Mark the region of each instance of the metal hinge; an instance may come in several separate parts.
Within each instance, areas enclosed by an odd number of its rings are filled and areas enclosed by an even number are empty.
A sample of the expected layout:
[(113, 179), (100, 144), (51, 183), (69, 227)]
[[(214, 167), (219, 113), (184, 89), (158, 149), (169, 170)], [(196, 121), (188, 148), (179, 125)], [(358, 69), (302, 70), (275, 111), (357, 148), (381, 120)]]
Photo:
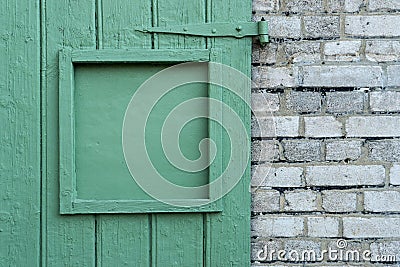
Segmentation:
[(148, 33), (158, 33), (173, 34), (186, 35), (208, 37), (230, 37), (241, 38), (251, 36), (259, 36), (260, 42), (263, 46), (264, 45), (269, 42), (268, 31), (268, 21), (260, 21), (258, 22), (251, 22), (229, 23), (211, 23), (195, 24), (181, 25), (161, 27), (139, 28), (135, 29), (138, 31)]

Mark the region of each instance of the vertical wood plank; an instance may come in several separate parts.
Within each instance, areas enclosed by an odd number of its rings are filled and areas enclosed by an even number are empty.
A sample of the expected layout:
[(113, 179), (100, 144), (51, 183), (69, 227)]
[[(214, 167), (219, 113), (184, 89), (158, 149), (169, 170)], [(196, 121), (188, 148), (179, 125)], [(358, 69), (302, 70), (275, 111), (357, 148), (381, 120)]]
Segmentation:
[[(100, 215), (96, 216), (97, 226), (98, 224), (97, 235), (98, 266), (150, 266), (150, 249), (151, 251), (150, 228), (149, 215), (131, 214), (133, 215), (124, 214), (126, 215)], [(147, 27), (152, 25), (152, 21), (151, 0), (141, 1), (143, 0), (117, 0), (111, 1), (99, 0), (98, 13), (101, 17), (101, 22), (98, 26), (99, 35), (99, 48), (109, 49), (132, 48), (147, 48), (151, 49), (152, 42), (151, 35), (138, 32), (134, 30), (136, 27), (143, 26)]]
[(40, 16), (39, 1), (23, 0), (18, 2), (11, 0), (1, 0), (0, 5), (0, 56), (1, 60), (0, 69), (0, 204), (0, 266), (39, 266), (40, 262), (40, 109), (40, 26), (39, 22)]
[(43, 9), (45, 13), (42, 17), (43, 29), (47, 30), (43, 33), (43, 46), (44, 65), (43, 75), (47, 78), (43, 88), (46, 97), (45, 102), (47, 107), (45, 116), (46, 120), (46, 127), (44, 135), (46, 144), (46, 169), (44, 173), (45, 184), (43, 188), (43, 204), (46, 215), (43, 224), (44, 229), (43, 233), (44, 247), (43, 266), (95, 266), (95, 225), (94, 216), (59, 216), (59, 175), (58, 171), (59, 165), (58, 155), (59, 151), (58, 120), (58, 52), (61, 48), (68, 47), (76, 49), (83, 48), (95, 48), (96, 44), (95, 27), (95, 0), (85, 1), (62, 0), (58, 1), (42, 0)]
[[(250, 266), (250, 195), (249, 191), (250, 177), (250, 166), (248, 165), (246, 172), (234, 189), (223, 198), (223, 210), (222, 214), (209, 214), (208, 217), (210, 228), (209, 237), (212, 248), (210, 252), (211, 262), (210, 266)], [(215, 38), (209, 40), (209, 45), (223, 50), (222, 61), (225, 64), (235, 68), (250, 77), (251, 55), (251, 38), (238, 39), (230, 38)], [(251, 17), (251, 0), (208, 0), (209, 22), (229, 22), (236, 23), (239, 21), (250, 21)], [(225, 90), (223, 95), (224, 103), (234, 108), (243, 119), (246, 128), (250, 134), (250, 110)], [(228, 147), (230, 140), (224, 140), (224, 147)], [(250, 89), (246, 94), (248, 102), (251, 93)], [(225, 162), (229, 159), (229, 155), (223, 156)], [(247, 140), (247, 136), (243, 136), (242, 140)], [(237, 147), (241, 144), (233, 144)], [(242, 159), (244, 162), (248, 159)]]
[[(203, 266), (204, 246), (203, 219), (203, 214), (158, 214), (153, 217), (154, 223), (153, 235), (155, 250), (153, 253), (153, 266)], [(204, 23), (206, 19), (205, 17), (206, 9), (204, 1), (168, 0), (156, 0), (155, 17), (156, 26), (180, 25), (191, 23)], [(155, 48), (182, 48), (186, 49), (195, 48), (206, 48), (205, 38), (162, 34), (158, 34), (156, 39), (157, 43)]]

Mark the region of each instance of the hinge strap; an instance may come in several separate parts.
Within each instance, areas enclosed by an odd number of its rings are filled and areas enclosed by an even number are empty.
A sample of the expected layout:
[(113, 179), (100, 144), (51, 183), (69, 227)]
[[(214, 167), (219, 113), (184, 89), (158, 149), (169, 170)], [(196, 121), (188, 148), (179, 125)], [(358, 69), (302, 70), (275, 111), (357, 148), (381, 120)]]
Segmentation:
[(260, 36), (260, 42), (263, 46), (265, 44), (269, 41), (268, 34), (268, 21), (260, 21), (258, 22), (251, 22), (229, 23), (208, 23), (198, 24), (178, 25), (174, 25), (163, 27), (137, 28), (136, 30), (141, 32), (150, 33), (158, 33), (173, 34), (186, 35), (208, 37), (230, 37), (241, 38), (251, 36)]

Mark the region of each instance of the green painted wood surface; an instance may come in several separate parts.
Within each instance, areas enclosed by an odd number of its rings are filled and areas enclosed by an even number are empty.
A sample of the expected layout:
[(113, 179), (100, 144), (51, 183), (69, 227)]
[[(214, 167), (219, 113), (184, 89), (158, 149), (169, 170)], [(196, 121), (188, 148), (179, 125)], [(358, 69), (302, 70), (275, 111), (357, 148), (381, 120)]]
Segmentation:
[(38, 266), (40, 262), (40, 83), (40, 53), (39, 46), (40, 42), (39, 5), (38, 1), (26, 0), (16, 2), (12, 0), (5, 0), (1, 2), (0, 13), (0, 132), (0, 266)]
[[(251, 0), (216, 0), (198, 1), (176, 0), (96, 0), (80, 1), (66, 0), (8, 1), (4, 0), (0, 14), (1, 29), (0, 52), (2, 59), (0, 82), (0, 142), (4, 145), (0, 153), (0, 186), (5, 189), (0, 194), (0, 266), (250, 266), (250, 219), (249, 170), (237, 186), (223, 200), (224, 204), (222, 213), (170, 214), (59, 215), (59, 186), (58, 79), (58, 51), (63, 48), (84, 49), (125, 49), (129, 48), (166, 49), (174, 48), (195, 49), (218, 48), (223, 51), (222, 62), (249, 74), (251, 39), (186, 37), (135, 32), (136, 27), (166, 26), (192, 23), (250, 21)], [(239, 111), (249, 129), (249, 110), (232, 95), (223, 91), (224, 101)]]

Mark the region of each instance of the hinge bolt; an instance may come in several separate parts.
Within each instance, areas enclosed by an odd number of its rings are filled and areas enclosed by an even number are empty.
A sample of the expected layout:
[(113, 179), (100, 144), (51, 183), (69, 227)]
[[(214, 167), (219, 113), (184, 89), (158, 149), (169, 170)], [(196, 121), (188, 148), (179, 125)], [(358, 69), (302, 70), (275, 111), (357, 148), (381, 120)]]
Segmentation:
[(212, 33), (216, 33), (218, 31), (215, 29), (216, 28), (212, 29)]
[(236, 27), (236, 29), (239, 33), (242, 29), (242, 25), (241, 27), (240, 25)]
[(189, 30), (187, 29), (189, 28), (185, 27), (183, 29), (185, 32)]

